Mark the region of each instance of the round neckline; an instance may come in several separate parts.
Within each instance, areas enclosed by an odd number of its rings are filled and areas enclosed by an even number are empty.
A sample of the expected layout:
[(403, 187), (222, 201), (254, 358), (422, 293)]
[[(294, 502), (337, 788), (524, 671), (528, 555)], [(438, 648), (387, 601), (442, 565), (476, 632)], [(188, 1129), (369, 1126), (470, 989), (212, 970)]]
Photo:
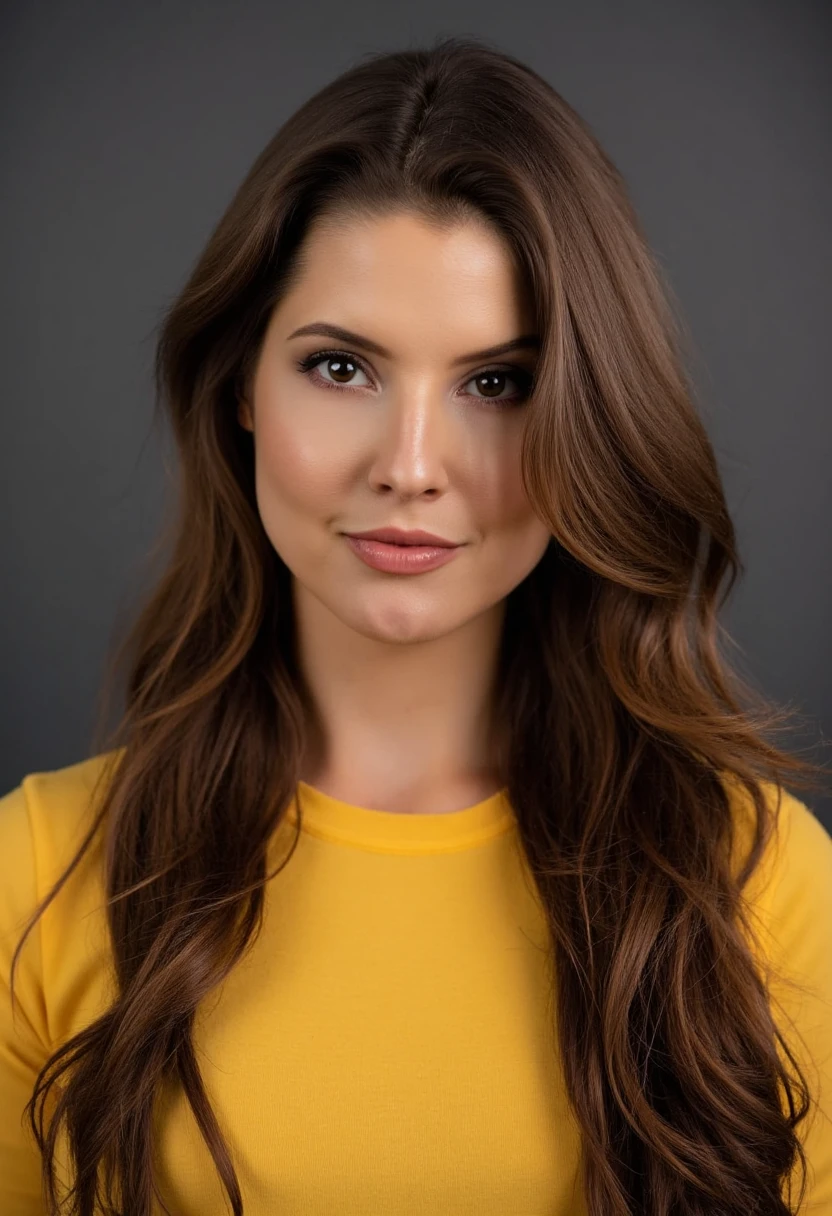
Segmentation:
[(314, 836), (368, 850), (391, 853), (431, 853), (461, 850), (475, 846), (503, 833), (513, 825), (514, 817), (505, 787), (472, 806), (449, 812), (411, 814), (368, 808), (345, 802), (299, 779), (296, 794), (289, 808), (288, 817), (293, 823), (297, 821), (297, 807), (299, 795), (302, 829)]

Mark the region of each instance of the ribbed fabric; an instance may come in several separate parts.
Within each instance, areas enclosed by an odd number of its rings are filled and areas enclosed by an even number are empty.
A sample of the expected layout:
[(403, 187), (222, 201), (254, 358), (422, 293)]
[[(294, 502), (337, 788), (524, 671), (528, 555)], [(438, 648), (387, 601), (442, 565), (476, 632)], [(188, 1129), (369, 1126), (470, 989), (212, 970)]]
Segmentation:
[(298, 794), (288, 813), (291, 823), (297, 822), (299, 802), (303, 827), (318, 838), (375, 852), (422, 855), (468, 849), (492, 839), (513, 826), (514, 818), (505, 789), (466, 809), (434, 814), (405, 814), (358, 807), (336, 799), (300, 780)]
[[(268, 883), (264, 927), (253, 949), (197, 1013), (195, 1032), (199, 1065), (238, 1173), (247, 1216), (425, 1216), (580, 1216), (585, 1212), (578, 1170), (579, 1136), (566, 1099), (550, 1004), (550, 953), (545, 920), (521, 853), (515, 817), (504, 790), (468, 808), (448, 813), (412, 815), (352, 806), (300, 781), (288, 818), (273, 840), (274, 862), (287, 853), (300, 805), (301, 838), (287, 865)], [(7, 985), (12, 950), (24, 920), (83, 837), (93, 783), (104, 757), (48, 773), (32, 774), (0, 802), (0, 1207), (1, 1216), (41, 1216), (39, 1159), (19, 1118), (48, 1052), (102, 1012), (112, 995), (111, 962), (104, 923), (100, 853), (91, 853), (48, 910), (23, 951), (15, 983), (20, 1009), (13, 1026)], [(804, 805), (789, 795), (782, 806), (786, 835), (759, 874), (757, 907), (775, 959), (789, 959), (791, 972), (817, 989), (790, 1008), (822, 1068), (824, 1115), (806, 1142), (814, 1177), (811, 1213), (832, 1212), (832, 1130), (829, 1122), (832, 1048), (832, 840)], [(228, 1210), (217, 1173), (180, 1091), (164, 1094), (156, 1118), (162, 1192), (174, 1216), (218, 1216)]]

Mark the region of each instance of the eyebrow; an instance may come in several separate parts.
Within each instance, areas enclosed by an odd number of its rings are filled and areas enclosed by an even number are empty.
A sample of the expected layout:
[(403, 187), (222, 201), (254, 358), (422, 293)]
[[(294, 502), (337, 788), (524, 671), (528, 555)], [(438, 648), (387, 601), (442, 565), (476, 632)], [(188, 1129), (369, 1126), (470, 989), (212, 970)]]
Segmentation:
[[(322, 321), (316, 321), (298, 328), (289, 335), (287, 340), (298, 337), (312, 334), (326, 336), (345, 343), (358, 346), (382, 358), (392, 358), (390, 352), (384, 347), (361, 335), (339, 326)], [(494, 358), (522, 349), (540, 350), (540, 338), (538, 334), (532, 333), (515, 338), (503, 343), (458, 357), (452, 361), (452, 366)]]

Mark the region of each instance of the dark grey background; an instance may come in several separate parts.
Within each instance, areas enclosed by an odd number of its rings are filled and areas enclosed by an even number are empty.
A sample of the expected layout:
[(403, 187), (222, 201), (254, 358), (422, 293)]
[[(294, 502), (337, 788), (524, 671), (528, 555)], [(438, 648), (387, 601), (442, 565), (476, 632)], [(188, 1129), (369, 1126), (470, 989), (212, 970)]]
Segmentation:
[[(146, 578), (140, 565), (165, 510), (164, 443), (151, 429), (153, 330), (251, 162), (282, 121), (306, 98), (365, 51), (401, 48), (441, 34), (476, 34), (491, 40), (539, 70), (588, 120), (621, 170), (695, 339), (700, 404), (719, 457), (747, 571), (724, 616), (743, 674), (764, 692), (804, 714), (798, 746), (829, 764), (828, 730), (832, 722), (830, 497), (829, 286), (832, 275), (830, 132), (831, 4), (793, 2), (621, 0), (421, 0), (418, 8), (377, 0), (342, 3), (150, 3), (6, 2), (2, 24), (2, 241), (3, 493), (0, 793), (28, 772), (63, 766), (87, 756), (94, 705), (109, 639)], [(832, 802), (813, 796), (807, 801), (832, 831)]]

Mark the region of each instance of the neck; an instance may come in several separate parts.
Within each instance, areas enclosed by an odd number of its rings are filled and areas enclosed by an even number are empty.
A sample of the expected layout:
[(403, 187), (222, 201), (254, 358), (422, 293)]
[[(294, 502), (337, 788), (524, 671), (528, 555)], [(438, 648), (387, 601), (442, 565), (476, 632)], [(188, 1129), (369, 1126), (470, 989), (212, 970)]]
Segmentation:
[(411, 643), (382, 640), (357, 633), (297, 584), (295, 588), (296, 641), (300, 666), (313, 708), (301, 776), (307, 783), (354, 804), (448, 810), (480, 801), (504, 784), (497, 759), (493, 713), (493, 687), (505, 606), (504, 600), (458, 629), (435, 638)]

